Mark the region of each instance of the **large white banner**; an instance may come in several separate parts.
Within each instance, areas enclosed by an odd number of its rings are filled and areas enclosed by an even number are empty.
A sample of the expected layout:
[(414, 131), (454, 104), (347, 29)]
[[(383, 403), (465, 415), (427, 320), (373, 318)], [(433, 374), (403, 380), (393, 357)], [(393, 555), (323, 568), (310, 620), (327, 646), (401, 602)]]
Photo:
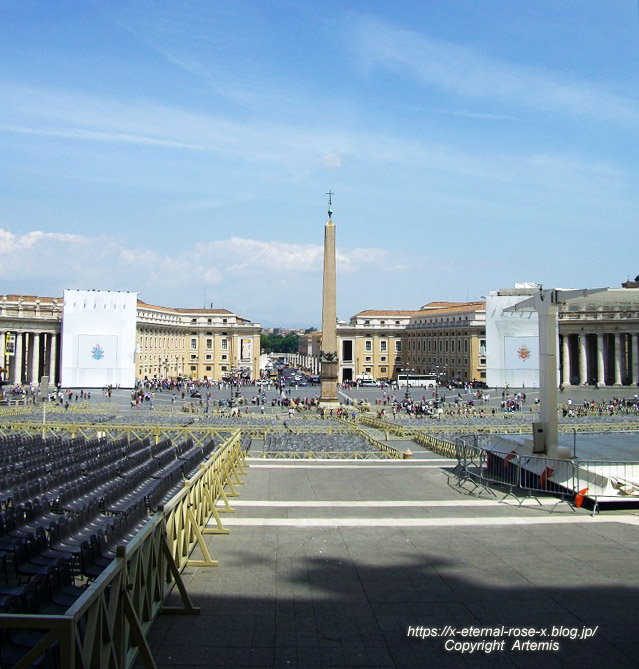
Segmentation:
[(62, 328), (61, 382), (64, 387), (81, 388), (100, 388), (109, 385), (131, 388), (135, 385), (135, 358), (137, 307), (137, 294), (109, 291), (68, 290), (64, 292)]

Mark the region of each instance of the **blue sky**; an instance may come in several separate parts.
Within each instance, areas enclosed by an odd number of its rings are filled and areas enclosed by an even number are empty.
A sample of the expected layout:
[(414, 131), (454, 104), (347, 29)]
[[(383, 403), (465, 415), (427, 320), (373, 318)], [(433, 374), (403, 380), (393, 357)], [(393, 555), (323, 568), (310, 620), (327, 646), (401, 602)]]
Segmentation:
[(363, 309), (412, 309), (432, 300), (472, 300), (518, 281), (538, 281), (547, 286), (580, 287), (614, 286), (638, 273), (639, 151), (639, 14), (636, 0), (532, 0), (526, 3), (497, 0), (430, 0), (391, 2), (160, 0), (0, 0), (0, 293), (60, 295), (65, 287), (137, 290), (144, 301), (169, 306), (224, 306), (264, 325), (319, 326), (321, 309), (321, 253), (329, 187), (335, 192), (333, 204), (338, 244), (338, 315), (345, 319)]

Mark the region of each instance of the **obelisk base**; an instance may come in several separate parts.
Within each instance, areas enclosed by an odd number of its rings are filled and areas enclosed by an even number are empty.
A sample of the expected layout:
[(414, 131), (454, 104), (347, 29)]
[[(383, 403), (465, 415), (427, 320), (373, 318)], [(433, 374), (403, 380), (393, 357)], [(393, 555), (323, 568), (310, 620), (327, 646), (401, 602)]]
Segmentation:
[(326, 406), (339, 404), (337, 393), (338, 369), (338, 362), (329, 362), (321, 361), (321, 388), (320, 405)]

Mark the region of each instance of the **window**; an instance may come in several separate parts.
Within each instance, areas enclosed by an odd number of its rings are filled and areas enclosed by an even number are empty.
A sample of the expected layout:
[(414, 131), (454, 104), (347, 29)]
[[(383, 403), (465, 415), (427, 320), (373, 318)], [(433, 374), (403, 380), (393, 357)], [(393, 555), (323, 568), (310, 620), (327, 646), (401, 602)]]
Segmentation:
[(402, 344), (401, 340), (396, 340), (395, 343), (395, 351), (396, 353), (400, 353), (402, 350)]
[(191, 350), (196, 350), (197, 348), (197, 340), (196, 338), (192, 338), (190, 342), (190, 346)]
[(371, 352), (372, 350), (372, 340), (365, 340), (365, 351), (367, 352)]
[(467, 353), (468, 351), (468, 340), (464, 340), (464, 353)]
[(197, 360), (197, 354), (191, 354), (190, 357), (191, 360)]
[(222, 360), (228, 360), (228, 355), (226, 354), (222, 354), (221, 357)]
[(228, 339), (224, 338), (221, 341), (221, 346), (222, 350), (228, 350)]
[(385, 340), (381, 340), (380, 343), (380, 351), (382, 352), (386, 352), (387, 350), (387, 341)]
[(208, 362), (208, 360), (212, 360), (212, 355), (210, 354), (206, 354), (205, 358)]
[(226, 365), (222, 365), (221, 367), (221, 371), (225, 372), (227, 371), (227, 367)]
[(381, 367), (380, 369), (380, 373), (387, 373), (387, 368), (385, 367)]
[(192, 365), (191, 367), (191, 371), (196, 371), (197, 368), (195, 368), (197, 367)]
[(191, 321), (192, 325), (194, 323), (197, 323), (197, 318), (192, 318)]
[(206, 366), (206, 371), (211, 371), (211, 366)]
[(372, 357), (370, 356), (365, 356), (365, 362), (370, 362), (372, 361)]
[(364, 325), (370, 325), (370, 320), (364, 320)]
[(212, 339), (207, 339), (206, 342), (206, 348), (210, 350), (211, 349), (213, 348), (213, 343)]
[(387, 357), (385, 356), (381, 356), (380, 358), (380, 362), (385, 362), (387, 361)]
[(366, 373), (370, 374), (372, 370), (371, 371), (371, 367), (365, 367), (365, 373)]

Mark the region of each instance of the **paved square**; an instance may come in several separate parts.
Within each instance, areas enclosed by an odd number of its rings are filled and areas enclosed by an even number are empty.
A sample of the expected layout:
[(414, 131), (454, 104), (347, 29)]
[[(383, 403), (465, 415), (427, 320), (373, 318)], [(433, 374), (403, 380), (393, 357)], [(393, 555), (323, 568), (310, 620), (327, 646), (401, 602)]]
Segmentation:
[[(217, 568), (188, 568), (184, 577), (193, 601), (203, 609), (199, 617), (160, 616), (148, 637), (159, 667), (225, 666), (230, 667), (413, 667), (417, 666), (632, 667), (639, 665), (639, 565), (639, 516), (628, 512), (590, 517), (584, 510), (574, 514), (567, 506), (528, 501), (520, 507), (511, 499), (476, 498), (447, 485), (447, 462), (436, 456), (412, 461), (320, 462), (251, 460), (246, 481), (233, 501), (235, 513), (221, 516), (231, 534), (207, 537), (212, 557), (221, 563)], [(535, 628), (534, 636), (525, 636), (521, 628)]]

